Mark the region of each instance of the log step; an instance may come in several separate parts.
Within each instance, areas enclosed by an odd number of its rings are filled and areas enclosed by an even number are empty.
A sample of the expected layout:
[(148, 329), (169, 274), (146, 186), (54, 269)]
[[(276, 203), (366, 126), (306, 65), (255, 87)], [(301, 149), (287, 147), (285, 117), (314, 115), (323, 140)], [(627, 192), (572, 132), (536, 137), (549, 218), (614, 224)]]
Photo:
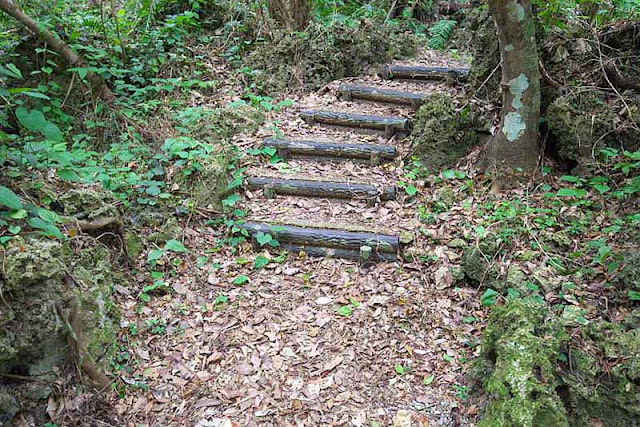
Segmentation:
[(410, 106), (415, 109), (419, 108), (428, 95), (418, 93), (398, 91), (390, 89), (386, 89), (371, 87), (356, 85), (341, 85), (338, 90), (342, 99), (348, 101), (356, 99), (389, 103), (393, 104), (406, 105)]
[(380, 145), (330, 142), (321, 142), (301, 140), (289, 140), (272, 138), (263, 140), (263, 146), (275, 148), (279, 156), (285, 159), (292, 155), (318, 157), (327, 157), (368, 160), (375, 164), (394, 159), (397, 155), (396, 147), (388, 145)]
[(385, 79), (402, 79), (426, 81), (431, 80), (446, 80), (444, 79), (464, 80), (467, 76), (469, 72), (469, 68), (454, 68), (438, 67), (416, 66), (392, 65), (384, 65), (379, 69), (378, 74), (381, 77)]
[(253, 239), (259, 233), (269, 234), (280, 242), (283, 247), (288, 246), (294, 250), (303, 250), (311, 255), (324, 256), (332, 256), (344, 258), (354, 257), (356, 253), (360, 256), (361, 247), (371, 247), (371, 253), (376, 255), (377, 259), (395, 259), (400, 245), (399, 238), (395, 236), (364, 232), (347, 231), (343, 230), (294, 226), (251, 222), (237, 225), (241, 228), (246, 230)]
[(411, 129), (411, 120), (401, 117), (394, 117), (378, 116), (340, 112), (317, 110), (304, 110), (299, 114), (309, 125), (313, 125), (317, 123), (330, 125), (334, 125), (366, 129), (380, 130), (384, 131), (386, 137), (390, 137), (396, 134), (408, 134)]
[(298, 196), (349, 199), (367, 199), (373, 202), (379, 198), (382, 200), (391, 200), (395, 199), (395, 187), (391, 186), (383, 189), (380, 189), (372, 185), (366, 184), (339, 182), (292, 179), (284, 179), (260, 177), (250, 177), (246, 180), (250, 189), (263, 189), (268, 198), (274, 194)]
[(297, 253), (304, 252), (310, 256), (317, 257), (336, 258), (347, 259), (355, 261), (375, 261), (393, 262), (397, 260), (397, 254), (378, 252), (371, 250), (371, 254), (364, 260), (362, 250), (331, 248), (316, 246), (305, 246), (290, 244), (283, 244), (280, 246), (290, 252)]

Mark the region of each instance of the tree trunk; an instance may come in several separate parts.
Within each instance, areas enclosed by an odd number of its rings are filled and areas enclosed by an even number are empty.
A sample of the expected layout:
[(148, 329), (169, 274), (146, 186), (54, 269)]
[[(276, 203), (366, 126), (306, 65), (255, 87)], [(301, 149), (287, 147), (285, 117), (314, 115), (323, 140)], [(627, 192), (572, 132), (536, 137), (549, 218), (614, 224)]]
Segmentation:
[[(45, 42), (50, 49), (62, 56), (69, 66), (74, 67), (87, 67), (86, 61), (55, 34), (45, 28), (31, 17), (27, 15), (15, 4), (10, 0), (0, 0), (0, 9), (15, 19), (22, 25), (28, 29)], [(112, 102), (115, 97), (101, 77), (93, 72), (88, 72), (87, 77), (91, 92), (106, 102)]]
[(500, 169), (522, 168), (527, 171), (535, 170), (541, 150), (538, 143), (540, 107), (540, 78), (535, 33), (535, 24), (530, 0), (489, 0), (489, 8), (494, 18), (498, 34), (502, 68), (502, 104), (501, 121), (498, 131), (489, 142), (487, 155), (490, 165)]
[(267, 0), (267, 5), (269, 16), (281, 26), (281, 27), (291, 31), (303, 31), (309, 24), (311, 16), (311, 0)]

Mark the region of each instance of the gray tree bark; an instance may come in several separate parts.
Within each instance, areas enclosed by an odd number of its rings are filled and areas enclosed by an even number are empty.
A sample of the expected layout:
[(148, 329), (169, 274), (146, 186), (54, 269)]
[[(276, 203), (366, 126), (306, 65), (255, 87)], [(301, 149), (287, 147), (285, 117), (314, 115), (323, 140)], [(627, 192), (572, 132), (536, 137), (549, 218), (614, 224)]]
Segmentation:
[(509, 169), (522, 168), (527, 171), (535, 170), (540, 154), (539, 138), (540, 94), (540, 78), (535, 33), (535, 24), (530, 0), (489, 0), (489, 8), (494, 18), (498, 34), (502, 67), (502, 103), (501, 120), (498, 132), (490, 139), (487, 153), (490, 166), (500, 169)]

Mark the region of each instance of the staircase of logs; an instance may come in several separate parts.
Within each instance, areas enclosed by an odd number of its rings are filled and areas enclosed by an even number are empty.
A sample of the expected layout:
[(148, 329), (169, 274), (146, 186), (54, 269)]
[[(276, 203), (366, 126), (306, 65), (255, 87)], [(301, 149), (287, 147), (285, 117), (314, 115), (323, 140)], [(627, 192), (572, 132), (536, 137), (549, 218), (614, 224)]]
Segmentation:
[[(346, 230), (329, 226), (321, 227), (292, 225), (284, 220), (278, 223), (255, 222), (250, 220), (240, 226), (248, 232), (257, 248), (256, 237), (259, 233), (268, 233), (280, 242), (281, 247), (293, 252), (304, 252), (310, 256), (342, 258), (360, 261), (361, 264), (380, 261), (394, 262), (402, 251), (403, 240), (398, 236), (368, 232)], [(370, 207), (381, 202), (394, 199), (396, 195), (395, 182), (383, 188), (365, 183), (343, 182), (332, 180), (316, 180), (264, 177), (253, 176), (246, 179), (246, 188), (253, 190), (262, 190), (262, 197), (273, 198), (282, 195), (311, 198), (364, 199)], [(324, 161), (352, 161), (365, 162), (374, 165), (395, 161), (399, 152), (393, 144), (374, 144), (270, 138), (263, 141), (263, 146), (275, 148), (278, 156), (284, 159), (297, 158)], [(340, 129), (355, 129), (383, 134), (388, 143), (410, 135), (412, 125), (411, 118), (362, 114), (341, 111), (306, 109), (298, 114), (310, 126), (331, 126)], [(371, 87), (364, 85), (342, 84), (338, 89), (338, 97), (345, 101), (364, 101), (405, 106), (417, 110), (426, 96), (420, 93), (399, 91), (392, 88)], [(378, 76), (385, 80), (395, 79), (422, 84), (449, 79), (461, 80), (466, 77), (469, 69), (400, 65), (385, 65), (379, 69)]]

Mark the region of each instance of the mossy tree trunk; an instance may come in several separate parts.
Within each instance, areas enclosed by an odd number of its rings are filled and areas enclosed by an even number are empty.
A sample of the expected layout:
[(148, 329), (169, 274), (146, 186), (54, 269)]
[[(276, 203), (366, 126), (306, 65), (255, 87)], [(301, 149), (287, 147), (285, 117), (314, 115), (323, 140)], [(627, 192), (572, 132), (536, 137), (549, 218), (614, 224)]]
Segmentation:
[(489, 8), (494, 18), (497, 28), (502, 66), (502, 104), (501, 121), (498, 131), (489, 142), (488, 153), (489, 162), (498, 169), (509, 168), (522, 168), (529, 171), (535, 169), (540, 153), (539, 138), (540, 94), (540, 77), (538, 67), (538, 57), (535, 34), (535, 24), (530, 0), (488, 0)]
[(311, 0), (267, 0), (267, 5), (269, 16), (283, 28), (293, 31), (303, 31), (309, 24), (311, 16)]

